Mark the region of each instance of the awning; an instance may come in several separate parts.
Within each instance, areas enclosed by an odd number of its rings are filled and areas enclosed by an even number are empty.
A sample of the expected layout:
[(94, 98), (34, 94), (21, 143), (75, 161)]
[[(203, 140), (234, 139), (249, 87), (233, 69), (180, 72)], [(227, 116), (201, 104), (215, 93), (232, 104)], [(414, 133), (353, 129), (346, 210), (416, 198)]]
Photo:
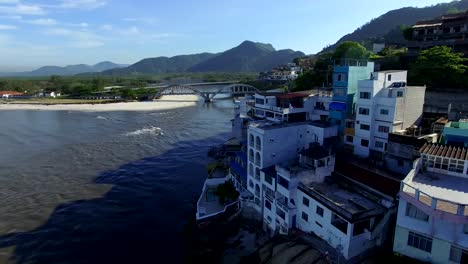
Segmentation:
[(333, 110), (337, 110), (344, 111), (346, 110), (346, 104), (347, 103), (343, 102), (334, 101), (330, 103), (329, 108), (329, 109)]

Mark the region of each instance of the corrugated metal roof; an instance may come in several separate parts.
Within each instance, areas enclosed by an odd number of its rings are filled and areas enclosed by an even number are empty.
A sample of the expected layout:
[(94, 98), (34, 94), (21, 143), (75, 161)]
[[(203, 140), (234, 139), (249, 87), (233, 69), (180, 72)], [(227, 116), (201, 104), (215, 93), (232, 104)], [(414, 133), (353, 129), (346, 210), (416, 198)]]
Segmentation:
[(437, 156), (454, 159), (464, 160), (468, 160), (468, 149), (466, 148), (458, 147), (454, 146), (437, 144), (429, 143), (425, 143), (421, 149), (420, 148), (420, 153), (430, 155)]

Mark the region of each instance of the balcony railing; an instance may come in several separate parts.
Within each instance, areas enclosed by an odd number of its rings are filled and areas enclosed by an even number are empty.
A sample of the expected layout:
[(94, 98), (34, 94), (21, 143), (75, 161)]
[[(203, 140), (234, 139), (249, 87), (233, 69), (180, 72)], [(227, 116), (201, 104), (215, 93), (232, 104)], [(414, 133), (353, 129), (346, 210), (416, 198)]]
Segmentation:
[(283, 200), (285, 199), (276, 199), (277, 203), (276, 204), (283, 210), (287, 213), (290, 211), (288, 210), (295, 209), (295, 207), (290, 206)]
[(468, 216), (468, 204), (461, 204), (433, 197), (406, 183), (402, 182), (401, 189), (402, 192), (412, 197), (418, 201), (430, 207), (435, 210), (441, 211), (455, 215)]
[(256, 149), (259, 151), (261, 151), (261, 145), (260, 144), (256, 144)]

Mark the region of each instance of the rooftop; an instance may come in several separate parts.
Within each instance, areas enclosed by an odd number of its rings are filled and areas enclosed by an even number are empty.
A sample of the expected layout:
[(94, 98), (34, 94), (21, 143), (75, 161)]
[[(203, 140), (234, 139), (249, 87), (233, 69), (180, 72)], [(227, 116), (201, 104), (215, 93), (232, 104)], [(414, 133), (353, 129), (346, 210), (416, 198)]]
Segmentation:
[(309, 148), (301, 150), (300, 154), (316, 160), (318, 159), (322, 159), (331, 155), (330, 151), (324, 147), (317, 143), (313, 144), (311, 144)]
[(442, 157), (454, 159), (464, 160), (468, 160), (468, 149), (466, 148), (450, 146), (451, 145), (444, 145), (429, 143), (425, 143), (420, 150), (420, 153), (423, 154)]
[(323, 204), (350, 222), (355, 222), (369, 218), (383, 213), (384, 209), (382, 206), (370, 200), (359, 194), (343, 188), (338, 185), (339, 184), (328, 182), (316, 183), (300, 184), (299, 189), (313, 198), (318, 200)]
[(400, 189), (400, 180), (396, 176), (388, 174), (387, 172), (381, 171), (374, 168), (365, 168), (364, 166), (353, 163), (345, 162), (341, 162), (336, 164), (335, 168), (335, 172), (353, 181), (366, 186), (382, 194), (386, 195), (390, 197), (396, 197)]
[[(425, 194), (424, 196), (434, 197), (438, 199), (460, 204), (468, 204), (468, 178), (466, 178), (430, 172), (421, 172), (413, 177), (409, 176), (405, 178), (404, 183), (407, 184)], [(403, 191), (407, 191), (405, 189)]]
[(25, 93), (14, 91), (9, 90), (5, 91), (0, 91), (0, 95), (8, 94), (9, 95), (22, 95)]
[(280, 128), (297, 126), (308, 125), (324, 128), (332, 127), (332, 126), (329, 122), (317, 120), (315, 121), (293, 122), (289, 123), (276, 123), (271, 121), (265, 120), (256, 120), (258, 121), (251, 122), (250, 125), (251, 127), (260, 128), (266, 130), (275, 129)]

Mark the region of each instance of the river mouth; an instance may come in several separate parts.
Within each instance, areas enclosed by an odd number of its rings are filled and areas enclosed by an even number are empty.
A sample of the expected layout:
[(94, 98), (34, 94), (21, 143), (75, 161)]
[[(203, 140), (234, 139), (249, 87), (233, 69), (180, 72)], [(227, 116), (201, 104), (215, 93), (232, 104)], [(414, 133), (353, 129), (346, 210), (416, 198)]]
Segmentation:
[(232, 103), (228, 100), (205, 105), (198, 102), (195, 106), (162, 111), (120, 112), (12, 111), (0, 111), (0, 117), (8, 121), (0, 133), (1, 154), (0, 164), (0, 259), (5, 258), (17, 263), (98, 262), (132, 262), (154, 259), (155, 254), (163, 259), (172, 257), (175, 262), (183, 261), (178, 257), (182, 246), (181, 229), (194, 212), (194, 199), (198, 196), (206, 174), (205, 165), (210, 161), (206, 154), (209, 148), (229, 138)]

